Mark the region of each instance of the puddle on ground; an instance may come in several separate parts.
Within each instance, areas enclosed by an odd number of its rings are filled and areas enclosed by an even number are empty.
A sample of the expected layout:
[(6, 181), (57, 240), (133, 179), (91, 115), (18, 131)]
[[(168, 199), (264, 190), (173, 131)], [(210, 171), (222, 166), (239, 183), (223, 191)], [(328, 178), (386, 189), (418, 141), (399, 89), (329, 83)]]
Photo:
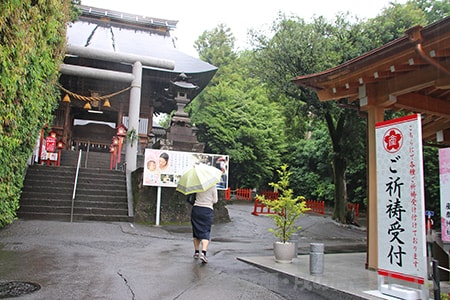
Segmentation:
[(0, 299), (8, 298), (13, 297), (17, 297), (32, 293), (39, 290), (41, 288), (39, 284), (30, 282), (14, 281), (0, 281)]
[(21, 265), (17, 262), (22, 260), (20, 255), (13, 251), (2, 250), (5, 245), (0, 243), (0, 278), (3, 278), (0, 281), (0, 299), (10, 298), (17, 297), (32, 293), (41, 289), (41, 286), (38, 284), (33, 282), (14, 280), (8, 280), (4, 279), (11, 276), (11, 274), (15, 274), (15, 270)]

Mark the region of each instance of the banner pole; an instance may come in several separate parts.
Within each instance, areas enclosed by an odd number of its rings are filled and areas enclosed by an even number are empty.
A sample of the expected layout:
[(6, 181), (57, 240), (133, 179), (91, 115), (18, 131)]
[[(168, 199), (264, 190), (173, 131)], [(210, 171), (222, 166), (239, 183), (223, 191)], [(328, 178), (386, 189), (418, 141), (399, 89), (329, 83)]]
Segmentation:
[(157, 199), (156, 216), (156, 226), (159, 226), (160, 224), (160, 217), (161, 199), (161, 186), (158, 186), (157, 189)]

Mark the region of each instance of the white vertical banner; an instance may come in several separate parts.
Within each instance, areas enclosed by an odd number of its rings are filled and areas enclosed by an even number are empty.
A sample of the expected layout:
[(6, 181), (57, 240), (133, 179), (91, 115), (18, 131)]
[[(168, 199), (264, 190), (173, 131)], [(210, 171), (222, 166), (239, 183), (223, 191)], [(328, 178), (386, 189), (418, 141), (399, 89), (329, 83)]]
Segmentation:
[(446, 242), (450, 242), (450, 179), (450, 148), (443, 148), (439, 150), (439, 162), (440, 184), (440, 204), (441, 226), (441, 235), (442, 241)]
[(424, 191), (422, 137), (421, 118), (419, 114), (413, 115), (378, 123), (376, 125), (377, 192), (378, 218), (378, 275), (390, 277), (423, 285), (427, 277)]

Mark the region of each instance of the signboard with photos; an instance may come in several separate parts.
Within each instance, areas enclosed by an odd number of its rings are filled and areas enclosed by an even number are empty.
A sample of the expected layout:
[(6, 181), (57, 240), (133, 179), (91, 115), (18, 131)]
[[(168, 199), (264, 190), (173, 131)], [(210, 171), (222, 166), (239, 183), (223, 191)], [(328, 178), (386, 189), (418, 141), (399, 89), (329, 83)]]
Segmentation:
[(222, 171), (222, 176), (220, 181), (217, 185), (217, 189), (221, 189), (223, 190), (228, 188), (229, 159), (228, 155), (209, 154), (203, 153), (176, 151), (172, 151), (156, 149), (146, 149), (145, 152), (143, 183), (146, 187), (147, 186), (176, 187), (180, 178), (184, 173), (195, 165), (201, 163), (215, 167)]

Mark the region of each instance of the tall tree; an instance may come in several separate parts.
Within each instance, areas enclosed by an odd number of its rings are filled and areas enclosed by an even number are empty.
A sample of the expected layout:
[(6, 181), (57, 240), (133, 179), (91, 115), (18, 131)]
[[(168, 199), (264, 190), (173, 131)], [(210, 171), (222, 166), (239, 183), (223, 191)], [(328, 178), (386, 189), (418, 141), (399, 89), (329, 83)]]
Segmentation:
[(202, 60), (207, 62), (219, 68), (218, 69), (217, 73), (213, 79), (212, 84), (217, 83), (223, 74), (229, 74), (233, 72), (237, 57), (238, 57), (234, 50), (235, 38), (230, 29), (225, 24), (221, 23), (215, 28), (209, 31), (204, 31), (194, 43), (194, 47)]
[[(270, 86), (274, 95), (271, 99), (284, 101), (286, 121), (309, 118), (317, 118), (325, 122), (329, 133), (334, 184), (335, 188), (334, 198), (335, 206), (333, 217), (344, 222), (347, 197), (347, 171), (350, 170), (354, 177), (364, 174), (364, 169), (358, 166), (364, 165), (364, 135), (365, 119), (358, 117), (358, 104), (350, 102), (347, 98), (337, 102), (321, 103), (310, 90), (293, 87), (290, 82), (295, 76), (316, 73), (340, 64), (403, 35), (406, 29), (418, 24), (427, 25), (427, 20), (424, 7), (439, 16), (443, 15), (442, 9), (448, 6), (438, 1), (432, 1), (433, 5), (421, 0), (410, 0), (404, 5), (393, 3), (375, 18), (364, 22), (357, 19), (353, 22), (348, 14), (339, 14), (331, 24), (322, 17), (314, 18), (310, 24), (295, 16), (289, 17), (281, 14), (273, 24), (271, 36), (252, 31), (252, 40), (255, 48), (256, 66), (261, 82)], [(300, 132), (299, 138), (303, 138), (305, 131), (287, 124), (291, 133)], [(307, 121), (292, 122), (296, 126), (307, 124)], [(363, 181), (353, 180), (355, 186)], [(277, 97), (281, 92), (285, 97)], [(361, 190), (357, 194), (362, 195)]]
[(243, 53), (239, 56), (233, 51), (234, 39), (228, 28), (222, 24), (213, 30), (204, 32), (196, 43), (196, 48), (199, 52), (199, 57), (219, 67), (218, 71), (211, 85), (191, 103), (190, 107), (192, 120), (199, 129), (197, 135), (200, 141), (205, 142), (207, 152), (227, 154), (230, 156), (230, 186), (234, 188), (239, 187), (258, 187), (271, 180), (275, 169), (281, 165), (281, 155), (285, 146), (283, 119), (277, 104), (269, 101), (265, 90), (248, 72), (249, 56)]
[(425, 13), (427, 24), (433, 23), (450, 15), (450, 2), (447, 0), (410, 0), (407, 2), (415, 6)]
[[(260, 80), (271, 87), (272, 94), (276, 95), (271, 99), (282, 99), (286, 101), (285, 108), (286, 120), (297, 119), (317, 118), (326, 124), (331, 148), (332, 170), (334, 186), (334, 201), (335, 207), (333, 217), (341, 222), (345, 222), (345, 212), (347, 196), (346, 183), (347, 157), (354, 157), (356, 149), (354, 140), (348, 138), (359, 130), (364, 131), (364, 119), (358, 118), (357, 106), (343, 99), (339, 104), (335, 102), (320, 102), (315, 93), (307, 89), (299, 89), (290, 82), (297, 75), (315, 73), (339, 64), (347, 58), (347, 53), (359, 53), (353, 48), (358, 41), (358, 36), (352, 35), (351, 24), (341, 16), (337, 18), (336, 22), (339, 26), (329, 23), (322, 17), (315, 18), (312, 23), (307, 23), (302, 19), (280, 15), (279, 19), (274, 24), (273, 29), (274, 35), (270, 39), (253, 32), (253, 39), (257, 48), (255, 57), (257, 62), (256, 66), (259, 70)], [(341, 106), (352, 107), (357, 109), (345, 109)], [(276, 97), (279, 93), (284, 93), (283, 97)], [(306, 124), (300, 121), (294, 124)], [(293, 116), (293, 111), (298, 113)], [(291, 126), (288, 122), (286, 126)]]

